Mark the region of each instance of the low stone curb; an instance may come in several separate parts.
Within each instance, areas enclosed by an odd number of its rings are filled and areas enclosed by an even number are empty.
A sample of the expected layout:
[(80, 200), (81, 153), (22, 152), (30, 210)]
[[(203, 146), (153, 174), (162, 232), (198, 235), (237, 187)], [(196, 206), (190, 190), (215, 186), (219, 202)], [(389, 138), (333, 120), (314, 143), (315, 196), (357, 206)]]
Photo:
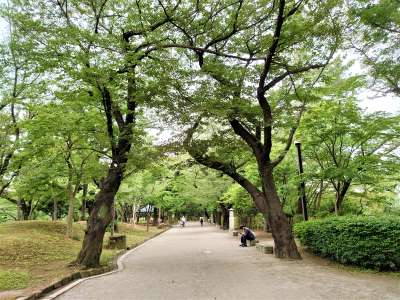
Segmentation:
[[(123, 265), (119, 261), (120, 258), (129, 251), (134, 249), (148, 241), (156, 237), (170, 229), (172, 227), (167, 227), (166, 229), (158, 233), (151, 237), (144, 239), (144, 240), (129, 246), (124, 250), (119, 251), (114, 258), (110, 265), (94, 269), (84, 270), (74, 273), (44, 288), (39, 291), (35, 292), (28, 296), (19, 297), (15, 300), (36, 300), (46, 296), (46, 295), (71, 283), (76, 280), (78, 281), (77, 284), (84, 280), (94, 277), (106, 275), (119, 271), (123, 269)], [(48, 300), (53, 299), (58, 296), (57, 294), (55, 297), (47, 297), (42, 300)]]

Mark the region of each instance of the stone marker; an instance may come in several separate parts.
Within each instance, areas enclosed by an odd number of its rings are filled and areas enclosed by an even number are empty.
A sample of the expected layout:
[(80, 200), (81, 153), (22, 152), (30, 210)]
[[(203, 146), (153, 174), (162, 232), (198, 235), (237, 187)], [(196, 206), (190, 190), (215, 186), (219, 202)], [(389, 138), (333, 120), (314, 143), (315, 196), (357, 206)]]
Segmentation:
[(229, 210), (229, 231), (234, 231), (235, 229), (235, 219), (234, 210), (235, 209), (231, 208)]
[(111, 236), (109, 237), (109, 241), (108, 248), (113, 249), (126, 249), (127, 245), (126, 236), (124, 235), (121, 235), (117, 236)]

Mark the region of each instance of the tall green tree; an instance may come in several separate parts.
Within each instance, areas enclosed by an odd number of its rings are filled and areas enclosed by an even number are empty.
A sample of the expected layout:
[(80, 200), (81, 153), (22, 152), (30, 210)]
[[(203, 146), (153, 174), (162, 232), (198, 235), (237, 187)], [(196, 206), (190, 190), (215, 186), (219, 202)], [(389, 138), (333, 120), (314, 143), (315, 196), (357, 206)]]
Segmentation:
[(335, 192), (334, 212), (339, 213), (345, 198), (353, 184), (357, 185), (373, 185), (380, 178), (391, 175), (398, 165), (395, 154), (399, 147), (399, 118), (384, 113), (364, 114), (355, 101), (351, 99), (340, 99), (322, 102), (312, 107), (306, 114), (302, 121), (301, 128), (301, 139), (305, 147), (304, 152), (306, 160), (311, 160), (319, 166), (318, 171), (314, 170), (314, 178), (329, 181)]
[[(291, 146), (298, 123), (307, 102), (313, 98), (312, 91), (333, 54), (340, 44), (340, 9), (341, 1), (325, 1), (316, 3), (311, 1), (280, 1), (199, 2), (197, 6), (191, 7), (181, 14), (182, 18), (170, 22), (180, 34), (174, 46), (187, 49), (186, 53), (193, 71), (187, 82), (191, 87), (177, 93), (182, 100), (194, 113), (188, 119), (196, 117), (202, 120), (195, 123), (188, 132), (185, 144), (190, 153), (199, 163), (227, 174), (248, 191), (259, 211), (265, 215), (270, 225), (275, 243), (275, 253), (277, 257), (300, 258), (288, 220), (283, 211), (274, 179), (274, 170), (282, 161)], [(196, 135), (196, 131), (202, 133), (205, 124), (217, 123), (217, 133), (213, 137), (220, 147), (227, 140), (223, 137), (230, 129), (235, 135), (235, 143), (244, 143), (248, 148), (251, 157), (257, 164), (261, 190), (239, 171), (237, 163), (228, 154), (217, 156), (211, 151), (212, 146), (219, 148), (204, 136)], [(174, 107), (175, 114), (180, 110)], [(283, 130), (278, 136), (279, 129)]]
[[(93, 103), (103, 116), (110, 152), (109, 169), (99, 185), (100, 189), (96, 196), (81, 250), (75, 263), (89, 267), (98, 266), (100, 257), (105, 230), (111, 220), (111, 213), (115, 195), (121, 183), (128, 160), (128, 154), (132, 147), (138, 106), (145, 102), (155, 91), (148, 90), (147, 83), (155, 73), (156, 49), (152, 48), (160, 39), (160, 33), (167, 22), (162, 6), (156, 7), (151, 3), (144, 3), (120, 1), (54, 1), (46, 0), (36, 1), (25, 0), (21, 1), (11, 1), (14, 7), (11, 16), (16, 25), (24, 29), (26, 39), (32, 46), (33, 52), (40, 53), (43, 58), (40, 62), (46, 71), (71, 92), (81, 93), (85, 91), (93, 99)], [(177, 7), (172, 4), (169, 9), (172, 13)]]

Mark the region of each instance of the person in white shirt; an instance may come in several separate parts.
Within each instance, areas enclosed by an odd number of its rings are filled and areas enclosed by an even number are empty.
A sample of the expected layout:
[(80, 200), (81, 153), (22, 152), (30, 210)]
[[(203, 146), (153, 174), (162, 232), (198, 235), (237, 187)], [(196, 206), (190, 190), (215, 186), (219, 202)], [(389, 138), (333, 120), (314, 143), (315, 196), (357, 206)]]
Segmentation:
[(186, 222), (186, 220), (185, 216), (182, 216), (181, 219), (181, 223), (182, 227), (184, 227)]

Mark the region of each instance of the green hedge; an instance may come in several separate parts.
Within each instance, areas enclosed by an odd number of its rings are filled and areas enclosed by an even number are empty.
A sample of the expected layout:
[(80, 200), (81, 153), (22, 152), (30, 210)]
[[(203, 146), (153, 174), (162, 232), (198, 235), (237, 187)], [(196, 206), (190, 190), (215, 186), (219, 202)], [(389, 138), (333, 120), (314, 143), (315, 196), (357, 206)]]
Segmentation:
[(316, 254), (325, 257), (344, 263), (382, 270), (400, 270), (400, 217), (353, 217), (337, 217), (318, 220), (312, 220), (295, 224), (294, 229), (295, 235), (300, 239), (301, 243)]

